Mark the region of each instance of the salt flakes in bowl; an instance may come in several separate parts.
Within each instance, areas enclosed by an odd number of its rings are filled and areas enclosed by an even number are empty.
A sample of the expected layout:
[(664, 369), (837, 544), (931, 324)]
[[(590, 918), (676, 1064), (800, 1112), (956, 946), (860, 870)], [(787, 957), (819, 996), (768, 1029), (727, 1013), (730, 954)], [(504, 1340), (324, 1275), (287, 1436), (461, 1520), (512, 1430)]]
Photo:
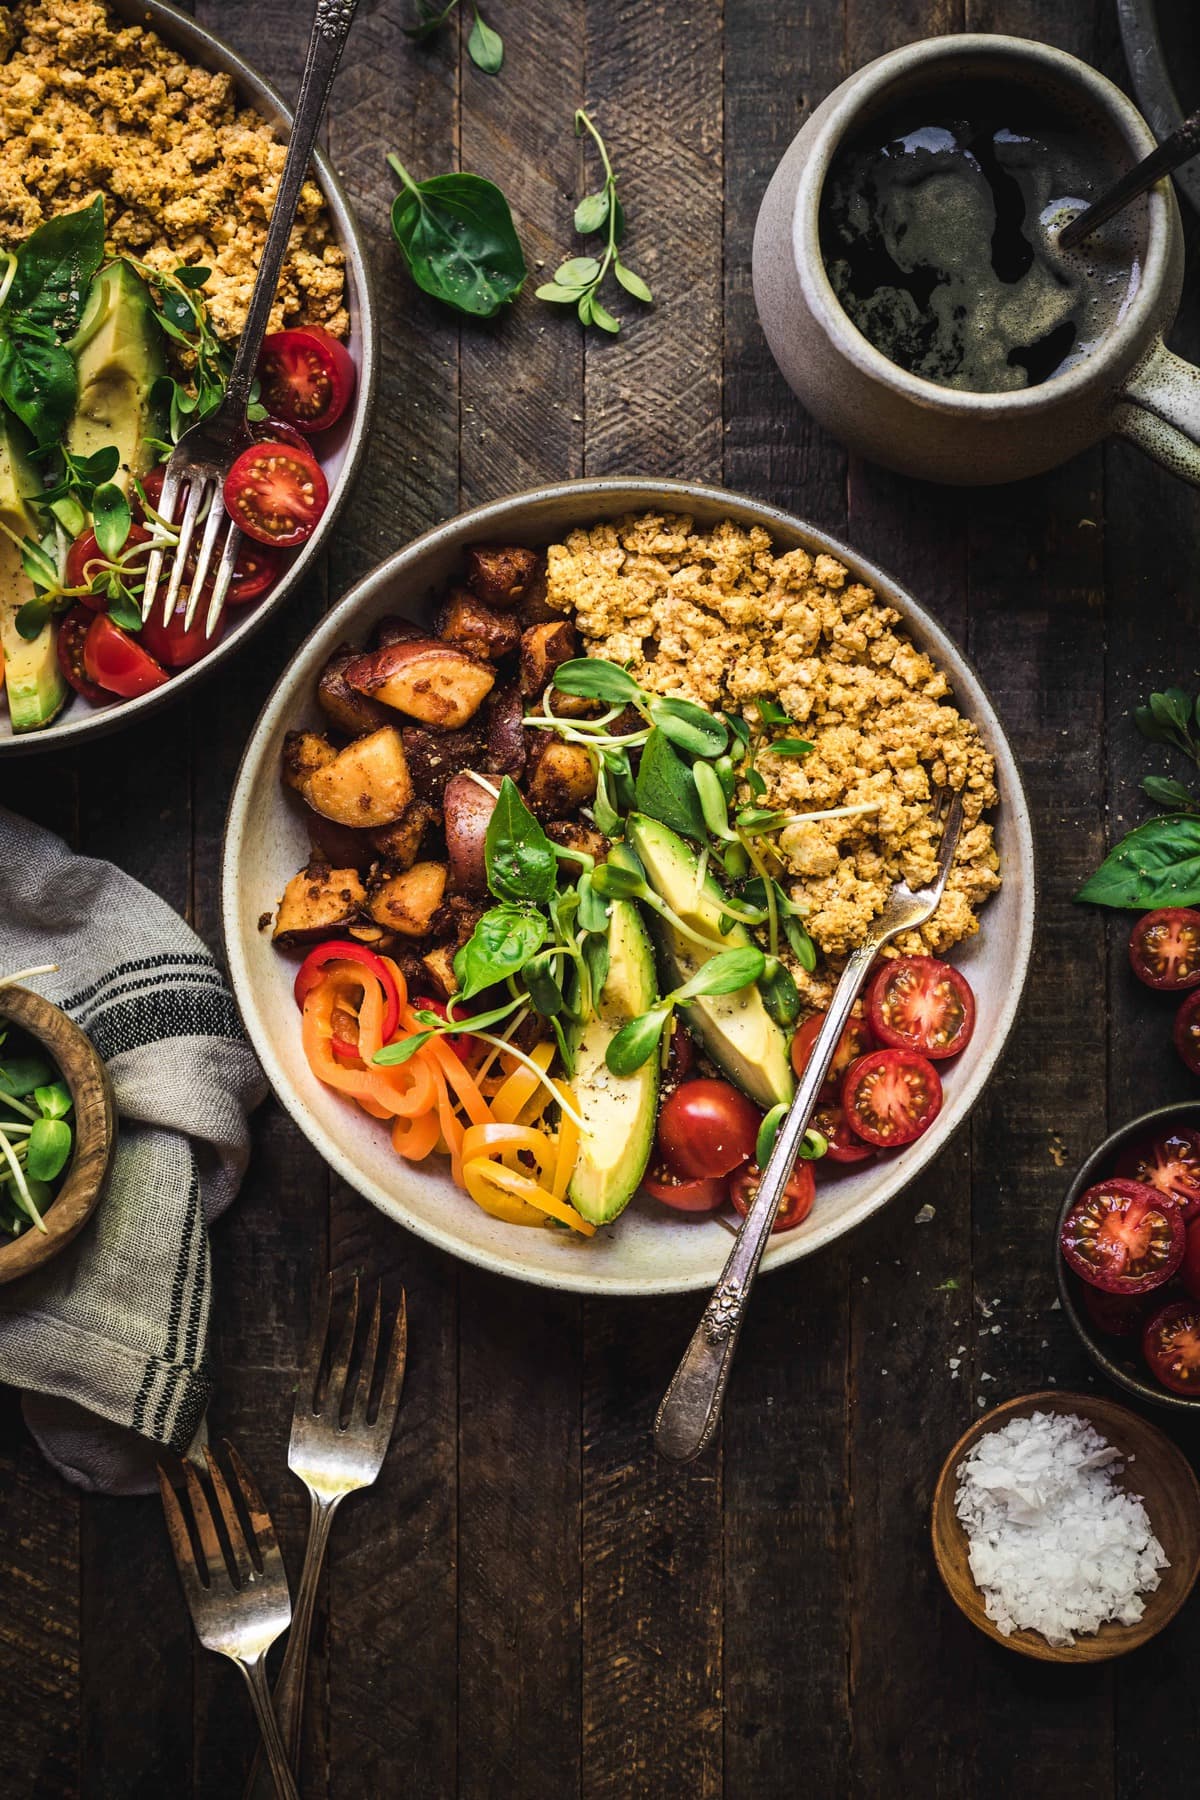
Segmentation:
[(1134, 1625), (1146, 1610), (1141, 1595), (1155, 1590), (1169, 1561), (1153, 1531), (1142, 1499), (1119, 1486), (1114, 1477), (1122, 1471), (1121, 1453), (1079, 1415), (1035, 1412), (984, 1434), (957, 1468), (955, 1510), (968, 1538), (971, 1575), (984, 1596), (987, 1614), (1005, 1637), (1017, 1629), (1037, 1630), (1054, 1648), (1073, 1645), (1076, 1633), (1095, 1633), (1105, 1621)]

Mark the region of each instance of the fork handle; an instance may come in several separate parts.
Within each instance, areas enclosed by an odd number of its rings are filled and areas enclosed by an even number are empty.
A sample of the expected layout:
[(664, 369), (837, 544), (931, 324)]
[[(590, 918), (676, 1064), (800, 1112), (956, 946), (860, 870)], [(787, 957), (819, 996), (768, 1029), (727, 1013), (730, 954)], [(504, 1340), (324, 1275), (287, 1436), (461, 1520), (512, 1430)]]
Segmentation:
[(295, 218), (299, 198), (335, 74), (359, 0), (316, 0), (312, 32), (289, 139), (285, 162), (243, 331), (236, 351), (226, 393), (226, 405), (245, 410)]
[(689, 1462), (703, 1451), (715, 1432), (734, 1355), (750, 1294), (784, 1189), (792, 1173), (799, 1148), (842, 1033), (881, 940), (873, 938), (849, 957), (789, 1110), (784, 1119), (755, 1196), (741, 1224), (720, 1279), (660, 1405), (655, 1423), (655, 1446), (664, 1457), (674, 1462)]
[(249, 1688), (269, 1766), (277, 1800), (299, 1800), (299, 1793), (289, 1765), (286, 1752), (272, 1704), (266, 1673), (265, 1657), (260, 1656), (251, 1661), (234, 1658)]

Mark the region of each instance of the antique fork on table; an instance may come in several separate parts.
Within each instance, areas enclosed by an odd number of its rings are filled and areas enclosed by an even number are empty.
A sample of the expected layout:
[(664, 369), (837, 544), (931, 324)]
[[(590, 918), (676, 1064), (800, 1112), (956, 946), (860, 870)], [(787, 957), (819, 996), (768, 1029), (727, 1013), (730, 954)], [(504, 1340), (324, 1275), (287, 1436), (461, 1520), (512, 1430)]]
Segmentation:
[[(208, 508), (185, 611), (185, 628), (192, 625), (226, 513), (223, 497), (223, 480), (239, 454), (254, 441), (247, 419), (247, 404), (303, 184), (332, 83), (359, 0), (316, 0), (312, 32), (285, 160), (246, 319), (223, 400), (215, 412), (186, 431), (173, 450), (166, 467), (158, 512), (174, 524), (179, 496), (185, 495), (163, 609), (163, 623), (168, 624), (174, 614), (193, 536), (206, 504)], [(231, 520), (223, 545), (205, 620), (205, 637), (211, 637), (221, 618), (243, 535)], [(163, 569), (164, 549), (161, 545), (148, 556), (141, 605), (143, 622), (151, 617)]]
[[(238, 1510), (222, 1470), (206, 1446), (204, 1455), (228, 1549), (227, 1559), (201, 1479), (189, 1461), (182, 1461), (187, 1500), (181, 1499), (161, 1465), (157, 1473), (171, 1545), (197, 1635), (205, 1647), (232, 1659), (248, 1683), (278, 1800), (299, 1800), (270, 1698), (266, 1672), (266, 1653), (289, 1624), (291, 1609), (287, 1578), (273, 1526), (255, 1482), (228, 1440), (225, 1449), (254, 1544), (248, 1545)], [(190, 1512), (191, 1530), (184, 1513)]]
[(840, 978), (790, 1108), (779, 1129), (771, 1155), (716, 1288), (661, 1403), (655, 1422), (655, 1443), (661, 1455), (675, 1462), (690, 1461), (706, 1447), (716, 1429), (737, 1341), (761, 1258), (820, 1090), (855, 1001), (879, 950), (900, 932), (921, 926), (933, 915), (943, 895), (963, 823), (962, 795), (941, 789), (933, 814), (943, 828), (933, 882), (913, 892), (903, 881), (894, 886), (868, 939), (852, 953)]
[[(350, 1304), (335, 1350), (330, 1345), (332, 1279), (316, 1307), (299, 1376), (288, 1457), (289, 1468), (305, 1484), (310, 1496), (310, 1527), (292, 1626), (272, 1698), (291, 1769), (298, 1768), (306, 1667), (315, 1599), (333, 1516), (346, 1494), (372, 1485), (382, 1468), (398, 1411), (406, 1363), (406, 1300), (402, 1293), (384, 1363), (377, 1406), (371, 1417), (371, 1394), (381, 1332), (381, 1291), (377, 1290), (356, 1379), (348, 1388), (359, 1311), (359, 1285), (356, 1277)], [(263, 1791), (261, 1763), (257, 1758), (245, 1790), (246, 1800)], [(323, 1385), (319, 1379), (327, 1357), (330, 1371)]]

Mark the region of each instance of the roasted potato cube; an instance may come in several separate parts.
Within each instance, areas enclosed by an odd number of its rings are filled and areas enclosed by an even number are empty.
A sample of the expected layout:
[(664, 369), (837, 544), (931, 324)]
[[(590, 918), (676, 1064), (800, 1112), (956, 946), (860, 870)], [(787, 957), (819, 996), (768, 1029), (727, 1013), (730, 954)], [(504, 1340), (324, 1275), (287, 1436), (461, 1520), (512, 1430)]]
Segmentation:
[(588, 854), (598, 863), (606, 859), (610, 843), (609, 839), (597, 829), (581, 820), (553, 820), (546, 823), (545, 830), (552, 842), (563, 847)]
[(377, 729), (390, 722), (388, 709), (349, 688), (344, 673), (347, 666), (358, 659), (359, 652), (349, 645), (341, 645), (332, 655), (319, 676), (316, 693), (317, 703), (330, 722), (339, 732), (355, 737)]
[(377, 859), (378, 853), (372, 842), (372, 833), (366, 830), (343, 826), (310, 809), (306, 821), (314, 857), (334, 867), (352, 867), (362, 872), (370, 868)]
[(397, 821), (369, 833), (369, 840), (376, 855), (393, 870), (406, 871), (417, 861), (426, 831), (436, 818), (435, 809), (419, 800), (414, 800)]
[(421, 727), (404, 726), (401, 734), (416, 795), (421, 801), (440, 809), (448, 779), (465, 768), (480, 765), (484, 755), (484, 740), (481, 726), (473, 725), (460, 732), (430, 732)]
[(487, 829), (496, 805), (496, 797), (466, 771), (453, 776), (446, 786), (443, 799), (445, 836), (452, 888), (461, 894), (484, 896), (487, 892), (485, 844)]
[(515, 606), (521, 599), (528, 583), (541, 560), (537, 552), (520, 547), (473, 546), (466, 551), (466, 582), (473, 593), (487, 605), (508, 608)]
[(461, 947), (472, 935), (479, 920), (487, 909), (487, 901), (473, 899), (465, 895), (448, 892), (442, 906), (432, 922), (432, 931), (436, 937), (449, 939), (454, 949)]
[(376, 649), (387, 647), (398, 642), (411, 641), (427, 638), (428, 634), (424, 628), (408, 618), (398, 615), (385, 615), (376, 623), (371, 636), (372, 647)]
[(590, 756), (583, 746), (552, 740), (546, 747), (525, 784), (524, 793), (531, 810), (543, 818), (559, 818), (576, 810), (591, 799), (595, 791), (596, 779)]
[(472, 718), (496, 681), (492, 668), (437, 638), (399, 641), (358, 658), (346, 668), (345, 678), (353, 689), (432, 727), (448, 730), (459, 729)]
[(440, 638), (477, 657), (494, 662), (517, 649), (520, 639), (520, 626), (514, 617), (487, 606), (465, 588), (452, 589), (436, 616), (435, 625)]
[(453, 970), (454, 949), (449, 944), (439, 944), (421, 957), (422, 967), (434, 990), (434, 997), (448, 999), (458, 992), (458, 982)]
[(338, 754), (336, 747), (324, 736), (315, 732), (291, 731), (285, 737), (282, 759), (282, 772), (284, 783), (301, 794), (305, 792), (311, 776), (334, 761)]
[(564, 619), (531, 627), (522, 633), (520, 655), (520, 681), (522, 693), (529, 698), (539, 697), (547, 686), (556, 668), (576, 655), (576, 637), (573, 627)]
[(366, 893), (357, 872), (350, 868), (333, 868), (314, 859), (289, 882), (278, 907), (272, 941), (286, 948), (316, 940), (355, 921), (366, 902)]
[(517, 618), (523, 630), (539, 624), (561, 620), (563, 614), (548, 603), (547, 563), (544, 556), (540, 556), (536, 567), (527, 584), (517, 609)]
[(486, 705), (486, 753), (485, 768), (492, 774), (508, 774), (517, 779), (523, 771), (528, 757), (524, 726), (524, 703), (517, 682), (507, 682), (494, 690)]
[(394, 940), (393, 934), (367, 918), (356, 922), (348, 927), (348, 936), (377, 951), (386, 951)]
[(406, 937), (416, 938), (427, 935), (433, 917), (441, 904), (449, 873), (445, 864), (431, 861), (416, 862), (408, 871), (383, 876), (372, 882), (368, 899), (368, 911), (377, 923)]
[(390, 725), (352, 742), (332, 762), (309, 778), (306, 795), (310, 805), (318, 812), (340, 824), (369, 828), (381, 826), (399, 818), (413, 798), (413, 788), (400, 733)]

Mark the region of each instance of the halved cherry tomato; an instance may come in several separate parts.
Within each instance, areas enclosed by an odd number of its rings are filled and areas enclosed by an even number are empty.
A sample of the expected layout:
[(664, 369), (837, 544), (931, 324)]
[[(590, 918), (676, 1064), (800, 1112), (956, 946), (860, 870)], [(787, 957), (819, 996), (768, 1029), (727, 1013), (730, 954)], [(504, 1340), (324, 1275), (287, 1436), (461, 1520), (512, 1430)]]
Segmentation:
[(262, 402), (268, 410), (308, 435), (330, 427), (343, 413), (355, 388), (355, 365), (345, 346), (320, 327), (302, 327), (271, 333), (265, 338), (259, 358), (258, 372)]
[(95, 616), (87, 607), (80, 604), (73, 607), (59, 622), (57, 630), (56, 651), (59, 667), (65, 679), (74, 690), (93, 704), (105, 704), (111, 697), (108, 692), (88, 678), (84, 661), (84, 647), (88, 632)]
[(252, 445), (238, 456), (226, 476), (223, 491), (226, 508), (232, 520), (255, 541), (280, 549), (307, 542), (328, 503), (328, 489), (323, 473), (313, 457), (291, 445), (275, 441)]
[[(90, 527), (73, 541), (67, 555), (64, 584), (71, 589), (87, 586), (95, 578), (87, 570), (91, 562), (109, 560), (99, 548), (94, 531)], [(133, 521), (122, 554), (131, 547), (149, 541), (150, 534), (138, 521)], [(82, 604), (94, 611), (105, 611), (107, 604), (107, 596), (102, 589), (95, 593), (90, 592), (79, 597)], [(142, 558), (131, 569), (131, 579), (140, 579), (142, 571)]]
[(1154, 990), (1177, 991), (1200, 985), (1200, 911), (1182, 907), (1158, 908), (1144, 915), (1134, 924), (1129, 943), (1129, 957), (1134, 974), (1146, 985)]
[(1079, 1296), (1092, 1324), (1100, 1331), (1115, 1337), (1135, 1337), (1141, 1334), (1149, 1306), (1154, 1302), (1143, 1295), (1124, 1295), (1107, 1292), (1086, 1283), (1080, 1283)]
[[(851, 1063), (875, 1048), (875, 1042), (866, 1019), (851, 1017), (844, 1028), (834, 1053), (826, 1080), (821, 1091), (823, 1096), (835, 1097), (840, 1091), (842, 1078)], [(804, 1021), (793, 1035), (790, 1054), (794, 1072), (799, 1078), (805, 1070), (826, 1015), (823, 1010)]]
[(928, 1059), (912, 1050), (891, 1048), (870, 1053), (853, 1064), (843, 1080), (842, 1102), (850, 1127), (859, 1138), (878, 1147), (892, 1148), (917, 1140), (934, 1120), (942, 1106), (942, 1085), (936, 1069)]
[(334, 961), (348, 961), (362, 966), (378, 981), (384, 997), (384, 1010), (381, 1025), (382, 1043), (389, 1044), (398, 1029), (400, 1013), (400, 998), (397, 986), (391, 971), (383, 960), (366, 946), (351, 939), (328, 941), (317, 946), (306, 955), (297, 972), (294, 983), (294, 996), (297, 1006), (303, 1011), (305, 1000), (323, 979), (327, 963)]
[(1200, 1076), (1200, 990), (1189, 994), (1182, 1004), (1175, 1018), (1173, 1029), (1173, 1042), (1184, 1063), (1194, 1075)]
[[(239, 546), (227, 599), (227, 605), (243, 604), (259, 597), (276, 583), (287, 563), (280, 551), (244, 538)], [(148, 472), (142, 483), (149, 504), (157, 511), (160, 505), (165, 469), (162, 464)], [(196, 565), (199, 537), (198, 532), (193, 537), (185, 563), (185, 588)], [(285, 425), (281, 430), (307, 455), (311, 455), (303, 438)], [(135, 491), (131, 499), (136, 521), (144, 519), (145, 515)], [(214, 569), (205, 582), (205, 598), (211, 593)], [(140, 541), (149, 535), (135, 522), (133, 530), (142, 533), (136, 541)]]
[[(772, 1234), (790, 1230), (801, 1224), (811, 1211), (815, 1198), (815, 1183), (811, 1161), (797, 1163), (784, 1191), (772, 1225)], [(737, 1212), (743, 1216), (747, 1214), (761, 1180), (762, 1170), (753, 1162), (731, 1176), (729, 1184), (730, 1198)]]
[(268, 416), (264, 419), (250, 424), (251, 434), (256, 441), (275, 441), (287, 443), (313, 454), (312, 448), (304, 434), (289, 422), (281, 418)]
[(1142, 1293), (1163, 1285), (1177, 1271), (1185, 1250), (1185, 1229), (1179, 1208), (1150, 1185), (1122, 1178), (1112, 1178), (1088, 1188), (1075, 1203), (1061, 1227), (1060, 1242), (1064, 1258), (1082, 1280), (1109, 1293), (1128, 1294)]
[(690, 1033), (676, 1017), (669, 1041), (666, 1067), (661, 1076), (661, 1086), (665, 1093), (676, 1087), (691, 1075), (695, 1062), (695, 1050)]
[(164, 668), (129, 634), (103, 614), (96, 614), (92, 619), (84, 644), (83, 660), (87, 677), (102, 688), (126, 698), (137, 697), (165, 684), (169, 678)]
[(821, 1098), (812, 1115), (811, 1126), (825, 1137), (827, 1143), (826, 1160), (834, 1164), (854, 1164), (873, 1158), (876, 1148), (859, 1139), (850, 1126), (840, 1101)]
[(936, 1061), (959, 1054), (970, 1040), (974, 1028), (975, 1000), (969, 984), (956, 968), (931, 956), (907, 956), (885, 961), (872, 981), (866, 1005), (872, 1031), (882, 1045), (912, 1050)]
[(647, 1171), (641, 1184), (652, 1197), (674, 1210), (691, 1213), (711, 1213), (724, 1204), (728, 1193), (728, 1181), (723, 1177), (678, 1179), (666, 1167), (658, 1166)]
[(724, 1176), (753, 1157), (761, 1114), (749, 1099), (730, 1083), (705, 1076), (682, 1082), (664, 1102), (658, 1119), (657, 1136), (658, 1152), (675, 1175), (698, 1178)]
[(211, 638), (205, 636), (206, 612), (204, 606), (199, 606), (191, 626), (185, 629), (184, 622), (188, 597), (184, 591), (169, 623), (163, 624), (158, 605), (153, 609), (152, 616), (143, 623), (140, 634), (140, 642), (161, 664), (173, 669), (191, 666), (216, 646), (224, 629), (222, 623)]
[(1169, 1303), (1154, 1313), (1147, 1322), (1142, 1336), (1142, 1350), (1150, 1369), (1161, 1383), (1173, 1392), (1200, 1398), (1200, 1302), (1188, 1299)]
[(1200, 1214), (1200, 1131), (1180, 1127), (1166, 1131), (1154, 1140), (1135, 1145), (1124, 1151), (1116, 1163), (1116, 1174), (1154, 1187), (1177, 1203), (1182, 1212), (1186, 1224)]
[(1200, 1300), (1200, 1219), (1186, 1227), (1186, 1238), (1184, 1255), (1178, 1273), (1183, 1286), (1192, 1299)]

